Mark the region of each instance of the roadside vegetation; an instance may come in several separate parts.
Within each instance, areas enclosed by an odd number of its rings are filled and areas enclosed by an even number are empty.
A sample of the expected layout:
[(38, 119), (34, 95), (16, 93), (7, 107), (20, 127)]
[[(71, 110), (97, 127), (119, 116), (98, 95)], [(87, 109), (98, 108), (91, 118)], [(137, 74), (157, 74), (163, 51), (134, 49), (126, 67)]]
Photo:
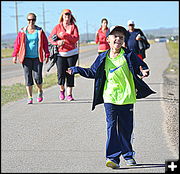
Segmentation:
[[(12, 48), (2, 48), (1, 51), (1, 58), (7, 58), (12, 57), (12, 54), (14, 49)], [(95, 43), (80, 43), (80, 46), (95, 45)]]
[(171, 58), (171, 63), (170, 63), (168, 68), (167, 68), (166, 72), (169, 73), (177, 75), (179, 74), (179, 42), (168, 42), (170, 43), (166, 43), (166, 46), (168, 50), (169, 54), (169, 55)]
[[(23, 98), (27, 97), (26, 88), (25, 90), (25, 85), (20, 83), (17, 83), (11, 86), (1, 86), (1, 105), (3, 105), (9, 102), (16, 101)], [(43, 81), (43, 89), (53, 86), (57, 84), (57, 77), (56, 73), (51, 73), (53, 74), (46, 75), (44, 76)], [(37, 89), (35, 85), (34, 84), (33, 92), (34, 96), (37, 92)]]
[(14, 48), (4, 48), (2, 49), (1, 50), (1, 58), (5, 58), (12, 57), (13, 49)]

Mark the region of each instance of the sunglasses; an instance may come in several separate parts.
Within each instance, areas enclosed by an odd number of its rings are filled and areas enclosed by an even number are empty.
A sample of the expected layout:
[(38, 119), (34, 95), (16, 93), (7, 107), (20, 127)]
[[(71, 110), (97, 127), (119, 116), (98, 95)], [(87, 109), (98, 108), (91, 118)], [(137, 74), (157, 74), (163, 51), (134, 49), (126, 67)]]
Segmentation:
[(69, 13), (65, 13), (65, 15), (72, 15)]
[(26, 20), (30, 21), (33, 20), (31, 21), (36, 21), (36, 19), (28, 19)]

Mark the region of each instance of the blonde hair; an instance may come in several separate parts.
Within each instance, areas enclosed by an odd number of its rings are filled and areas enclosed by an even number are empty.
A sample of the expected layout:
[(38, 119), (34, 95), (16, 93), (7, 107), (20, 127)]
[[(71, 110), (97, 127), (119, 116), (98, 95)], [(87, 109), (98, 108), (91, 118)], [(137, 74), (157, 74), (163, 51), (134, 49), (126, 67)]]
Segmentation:
[[(71, 18), (70, 22), (73, 23), (77, 22), (76, 21), (76, 20), (72, 14), (71, 13)], [(63, 22), (63, 12), (60, 17), (59, 16), (59, 20), (58, 23)]]
[(29, 13), (27, 14), (27, 18), (28, 20), (28, 16), (33, 15), (33, 16), (35, 19), (36, 21), (36, 15), (33, 13)]

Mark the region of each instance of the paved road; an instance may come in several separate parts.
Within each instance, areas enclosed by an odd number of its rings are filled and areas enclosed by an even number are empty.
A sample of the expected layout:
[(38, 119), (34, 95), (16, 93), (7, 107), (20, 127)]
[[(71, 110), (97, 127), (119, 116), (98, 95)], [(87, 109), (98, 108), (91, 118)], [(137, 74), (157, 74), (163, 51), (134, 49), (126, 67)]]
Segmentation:
[[(2, 59), (1, 60), (1, 73), (2, 85), (11, 85), (15, 83), (23, 83), (24, 85), (24, 81), (23, 70), (22, 66), (20, 63), (14, 64), (12, 62), (12, 58), (4, 58)], [(82, 64), (86, 66), (87, 62), (92, 61), (93, 58), (94, 60), (94, 55), (98, 54), (97, 53), (97, 45), (90, 45), (88, 46), (84, 46), (80, 47), (80, 55), (77, 63), (78, 65), (82, 65)], [(55, 72), (56, 72), (56, 66), (54, 66), (47, 74), (47, 68), (50, 62), (48, 64), (44, 64), (43, 69), (43, 75), (48, 74)]]
[(2, 107), (1, 130), (1, 149), (2, 156), (1, 171), (5, 173), (20, 173), (24, 172), (39, 173), (43, 172), (50, 173), (101, 173), (165, 173), (165, 161), (171, 159), (177, 159), (178, 157), (172, 149), (165, 128), (165, 114), (163, 110), (163, 103), (162, 88), (163, 84), (162, 73), (170, 61), (164, 42), (160, 44), (153, 44), (147, 52), (147, 57), (146, 61), (151, 69), (151, 76), (145, 80), (157, 93), (144, 99), (138, 100), (135, 106), (135, 116), (133, 148), (137, 152), (135, 157), (139, 165), (135, 167), (127, 167), (123, 159), (121, 159), (121, 169), (113, 170), (105, 166), (105, 148), (106, 134), (105, 115), (103, 105), (97, 106), (94, 112), (91, 111), (93, 88), (93, 80), (89, 80), (82, 77), (77, 77), (75, 81), (74, 96), (76, 101), (71, 102), (63, 101), (59, 101), (58, 96), (58, 86), (52, 87), (44, 91), (45, 98), (43, 102), (39, 104), (35, 101), (33, 105), (26, 105), (26, 98), (16, 102), (10, 103)]

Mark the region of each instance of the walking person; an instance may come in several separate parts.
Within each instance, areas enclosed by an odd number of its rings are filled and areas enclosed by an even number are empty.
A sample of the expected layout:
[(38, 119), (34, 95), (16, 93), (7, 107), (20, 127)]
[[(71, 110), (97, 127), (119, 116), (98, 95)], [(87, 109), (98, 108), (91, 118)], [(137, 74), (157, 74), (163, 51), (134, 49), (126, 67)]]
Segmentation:
[(146, 58), (145, 50), (149, 48), (150, 46), (150, 45), (147, 40), (146, 36), (144, 34), (141, 29), (139, 29), (135, 28), (135, 24), (134, 21), (130, 20), (128, 20), (128, 31), (127, 36), (125, 40), (125, 45), (128, 49), (133, 50), (143, 61), (145, 57)]
[(98, 49), (98, 54), (102, 54), (100, 53), (107, 51), (110, 47), (107, 41), (106, 42), (106, 37), (109, 31), (108, 24), (108, 20), (105, 18), (104, 17), (101, 21), (101, 26), (97, 32), (96, 33), (96, 44), (99, 44)]
[[(33, 102), (33, 98), (32, 94), (34, 82), (33, 81), (33, 75), (38, 90), (37, 101), (42, 103), (43, 99), (43, 91), (42, 87), (43, 81), (42, 75), (43, 61), (45, 60), (46, 64), (48, 62), (49, 58), (48, 41), (46, 36), (42, 28), (35, 25), (36, 20), (36, 16), (34, 13), (30, 13), (27, 15), (27, 19), (28, 25), (20, 29), (22, 30), (18, 33), (18, 34), (16, 39), (14, 43), (14, 50), (12, 55), (13, 57), (13, 63), (17, 63), (17, 59), (18, 57), (20, 64), (21, 62), (24, 70), (25, 81), (28, 98), (28, 104), (32, 104)], [(44, 56), (45, 53), (45, 58)]]
[(94, 95), (93, 99), (92, 110), (94, 110), (96, 105), (104, 103), (105, 110), (106, 114), (107, 130), (106, 153), (106, 166), (113, 168), (120, 168), (120, 156), (122, 155), (126, 161), (127, 165), (136, 165), (136, 162), (134, 158), (134, 151), (131, 142), (131, 138), (133, 130), (133, 106), (137, 99), (146, 97), (151, 94), (155, 93), (144, 81), (137, 76), (137, 74), (141, 75), (143, 78), (148, 76), (150, 71), (146, 63), (143, 61), (135, 54), (131, 51), (121, 46), (123, 45), (126, 33), (127, 32), (125, 28), (121, 26), (114, 26), (110, 28), (110, 31), (107, 37), (107, 41), (110, 46), (109, 50), (99, 55), (95, 61), (90, 68), (84, 68), (76, 66), (74, 67), (70, 67), (67, 72), (71, 74), (76, 74), (78, 73), (82, 76), (88, 78), (95, 78), (94, 91)]
[[(59, 99), (64, 101), (65, 97), (65, 83), (66, 81), (67, 91), (67, 100), (70, 101), (74, 100), (74, 99), (72, 95), (72, 90), (74, 86), (74, 75), (70, 75), (66, 73), (66, 70), (71, 66), (75, 66), (78, 59), (79, 53), (77, 45), (79, 43), (77, 43), (79, 39), (79, 34), (77, 26), (75, 24), (76, 21), (70, 9), (64, 9), (59, 19), (59, 24), (56, 25), (52, 31), (48, 38), (50, 43), (58, 46), (58, 51), (56, 64), (57, 66), (58, 84), (60, 88), (60, 92)], [(52, 39), (55, 34), (58, 38), (59, 39), (55, 41)]]

